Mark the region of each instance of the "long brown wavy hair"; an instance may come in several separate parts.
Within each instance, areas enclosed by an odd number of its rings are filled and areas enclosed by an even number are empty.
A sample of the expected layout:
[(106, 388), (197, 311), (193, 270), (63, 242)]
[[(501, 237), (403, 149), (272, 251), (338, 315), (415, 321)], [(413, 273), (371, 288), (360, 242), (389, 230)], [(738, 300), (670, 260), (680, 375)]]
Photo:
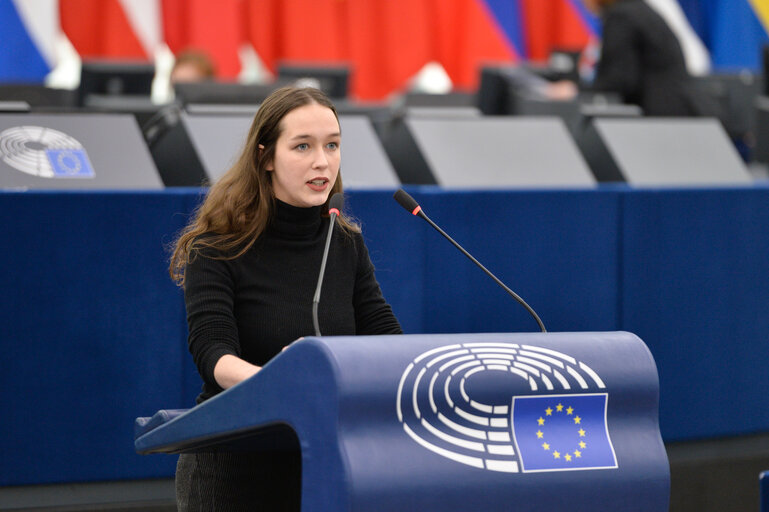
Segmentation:
[[(275, 198), (273, 190), (271, 173), (264, 169), (274, 158), (276, 143), (281, 133), (281, 121), (290, 112), (299, 107), (315, 103), (329, 108), (339, 121), (334, 105), (323, 92), (314, 88), (283, 87), (270, 94), (260, 106), (251, 125), (244, 147), (236, 162), (210, 189), (205, 200), (195, 211), (192, 219), (186, 227), (182, 229), (175, 241), (169, 269), (170, 276), (180, 286), (184, 286), (186, 266), (199, 250), (210, 248), (223, 259), (233, 259), (241, 256), (250, 249), (268, 225), (275, 208)], [(348, 232), (359, 231), (359, 227), (343, 212), (337, 220), (342, 230)], [(341, 170), (321, 211), (321, 215), (327, 216), (328, 201), (335, 193), (343, 192)]]

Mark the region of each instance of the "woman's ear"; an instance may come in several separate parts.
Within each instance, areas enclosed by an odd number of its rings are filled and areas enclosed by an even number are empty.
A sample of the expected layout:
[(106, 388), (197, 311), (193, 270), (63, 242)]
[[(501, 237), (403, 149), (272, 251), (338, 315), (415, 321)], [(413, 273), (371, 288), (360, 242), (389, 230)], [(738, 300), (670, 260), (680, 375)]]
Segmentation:
[[(264, 152), (265, 147), (261, 144), (258, 144), (258, 155), (260, 160)], [(274, 169), (274, 165), (273, 167), (272, 162), (268, 162), (264, 169), (267, 171), (273, 171)]]

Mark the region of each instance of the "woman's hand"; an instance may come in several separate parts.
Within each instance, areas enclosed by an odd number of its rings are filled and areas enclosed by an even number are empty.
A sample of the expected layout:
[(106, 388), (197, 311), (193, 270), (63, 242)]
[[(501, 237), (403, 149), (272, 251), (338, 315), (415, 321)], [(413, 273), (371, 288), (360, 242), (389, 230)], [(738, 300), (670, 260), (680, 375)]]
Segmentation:
[(575, 99), (579, 91), (577, 86), (574, 82), (567, 80), (561, 80), (559, 81), (550, 83), (547, 87), (545, 93), (548, 98), (552, 100), (565, 101)]
[(281, 349), (281, 352), (284, 351), (294, 343), (295, 343), (304, 339), (304, 337), (301, 337), (292, 342), (285, 346)]
[(227, 389), (244, 380), (249, 378), (258, 372), (261, 368), (235, 356), (227, 354), (223, 356), (218, 360), (214, 369), (214, 377), (218, 385), (223, 389)]

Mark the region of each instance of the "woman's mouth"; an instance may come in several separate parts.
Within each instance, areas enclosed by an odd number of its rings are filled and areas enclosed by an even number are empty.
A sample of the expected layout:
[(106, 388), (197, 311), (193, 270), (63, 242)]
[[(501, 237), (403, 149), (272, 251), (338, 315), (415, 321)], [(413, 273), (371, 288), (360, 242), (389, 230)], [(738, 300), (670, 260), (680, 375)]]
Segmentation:
[(307, 184), (312, 190), (320, 192), (325, 190), (328, 186), (329, 180), (325, 178), (317, 178), (307, 182)]

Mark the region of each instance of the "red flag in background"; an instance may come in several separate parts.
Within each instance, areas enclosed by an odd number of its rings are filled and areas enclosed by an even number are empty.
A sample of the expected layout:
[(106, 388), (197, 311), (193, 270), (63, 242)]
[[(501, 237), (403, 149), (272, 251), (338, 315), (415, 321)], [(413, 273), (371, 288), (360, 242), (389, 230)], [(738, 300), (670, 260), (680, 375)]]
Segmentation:
[[(159, 40), (157, 16), (147, 15), (153, 8), (161, 13), (163, 38), (175, 55), (186, 48), (207, 52), (215, 63), (218, 78), (235, 79), (241, 71), (240, 48), (250, 42), (266, 67), (274, 73), (281, 61), (300, 63), (335, 64), (347, 63), (351, 68), (351, 97), (363, 100), (381, 100), (403, 91), (428, 62), (437, 61), (442, 65), (457, 89), (470, 90), (477, 87), (480, 69), (484, 64), (516, 61), (517, 57), (504, 29), (485, 0), (144, 0), (140, 3), (123, 0), (60, 0), (62, 26), (82, 57), (116, 57), (150, 59)], [(587, 30), (570, 0), (520, 0), (525, 20), (529, 51), (533, 59), (545, 60), (553, 48), (582, 48), (589, 38)]]
[(583, 20), (569, 0), (521, 0), (525, 14), (529, 58), (534, 61), (545, 61), (554, 48), (580, 50), (588, 44), (590, 37), (590, 33)]
[(349, 54), (347, 46), (347, 8), (348, 0), (246, 0), (247, 37), (267, 68), (275, 73), (278, 64), (281, 60), (307, 63), (342, 63), (349, 60)]
[(152, 56), (141, 43), (129, 21), (119, 0), (59, 0), (59, 10), (62, 29), (82, 58), (116, 58), (149, 60)]
[[(223, 0), (216, 2), (201, 0), (163, 0), (165, 39), (175, 53), (183, 48), (193, 46), (212, 52), (221, 52), (217, 65), (228, 55), (236, 56), (241, 28), (266, 67), (275, 74), (279, 62), (348, 64), (351, 68), (351, 97), (363, 100), (380, 100), (405, 89), (412, 78), (430, 61), (440, 61), (458, 88), (476, 87), (480, 68), (486, 62), (512, 62), (516, 56), (482, 0)], [(238, 73), (221, 68), (218, 75), (232, 77)]]
[(243, 0), (162, 0), (162, 11), (164, 38), (172, 52), (176, 54), (186, 49), (194, 49), (206, 52), (214, 62), (218, 78), (235, 79), (241, 69), (239, 50), (245, 35), (245, 5)]
[(436, 59), (437, 53), (432, 37), (434, 18), (432, 14), (430, 0), (350, 0), (348, 4), (348, 22), (349, 38), (347, 42), (353, 67), (352, 88), (354, 95), (360, 99), (384, 99), (388, 94), (402, 92), (410, 79), (418, 73), (426, 63)]
[(282, 56), (282, 43), (275, 27), (279, 18), (280, 6), (280, 0), (246, 0), (245, 8), (246, 32), (246, 37), (253, 47), (264, 65), (274, 74), (276, 70), (276, 63)]
[(451, 79), (456, 89), (469, 90), (477, 87), (481, 68), (486, 64), (513, 63), (518, 57), (483, 0), (432, 0), (432, 10), (434, 22), (436, 27), (434, 37), (438, 44), (438, 58)]

